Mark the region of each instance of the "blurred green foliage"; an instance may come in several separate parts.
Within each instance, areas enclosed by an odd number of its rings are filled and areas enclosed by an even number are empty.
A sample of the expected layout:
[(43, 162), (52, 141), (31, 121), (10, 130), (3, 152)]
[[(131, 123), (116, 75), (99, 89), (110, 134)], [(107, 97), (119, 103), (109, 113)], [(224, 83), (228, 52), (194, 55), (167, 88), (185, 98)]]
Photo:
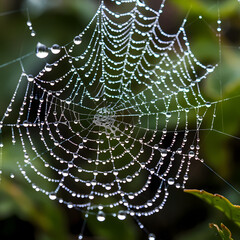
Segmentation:
[[(219, 64), (217, 70), (207, 79), (201, 85), (206, 98), (213, 102), (222, 99), (230, 99), (217, 105), (216, 116), (213, 127), (217, 131), (201, 131), (201, 153), (206, 163), (229, 182), (239, 187), (240, 183), (239, 171), (240, 167), (239, 154), (240, 113), (239, 109), (240, 103), (240, 36), (239, 31), (240, 27), (239, 4), (237, 0), (208, 0), (168, 0), (166, 7), (166, 13), (162, 24), (167, 32), (172, 32), (179, 27), (183, 18), (189, 13), (186, 29), (193, 53), (204, 64)], [(30, 1), (8, 0), (1, 0), (0, 9), (3, 14), (0, 17), (0, 51), (1, 55), (0, 64), (4, 64), (25, 54), (34, 51), (37, 40), (50, 46), (55, 43), (62, 45), (68, 42), (85, 27), (97, 9), (99, 1), (73, 0)], [(3, 154), (5, 172), (15, 174), (15, 180), (10, 180), (6, 173), (0, 187), (0, 240), (10, 240), (23, 233), (15, 226), (20, 222), (11, 222), (11, 216), (16, 216), (21, 221), (25, 221), (33, 225), (34, 233), (30, 238), (39, 240), (74, 239), (81, 230), (81, 213), (67, 210), (31, 188), (19, 174), (16, 164), (18, 158), (22, 157), (20, 146), (11, 147), (9, 143)], [(172, 192), (172, 197), (164, 210), (150, 220), (146, 219), (141, 220), (152, 232), (156, 232), (162, 240), (210, 240), (217, 239), (215, 234), (207, 226), (209, 222), (219, 223), (226, 220), (225, 216), (206, 206), (187, 194)], [(97, 236), (101, 239), (111, 240), (122, 239), (132, 240), (137, 239), (145, 239), (146, 235), (139, 232), (132, 219), (122, 222), (110, 219), (103, 223), (97, 223), (95, 218), (90, 217), (88, 225), (88, 234)], [(216, 176), (199, 163), (194, 163), (190, 173), (189, 186), (211, 191), (218, 191), (232, 201), (240, 202), (234, 191), (227, 186)], [(19, 62), (0, 68), (1, 87), (0, 92), (0, 100), (1, 104), (0, 113), (4, 112), (16, 86), (21, 70)], [(31, 37), (26, 25), (27, 17), (26, 11), (8, 12), (17, 9), (24, 9), (28, 6), (31, 19), (37, 35), (36, 40)], [(29, 57), (22, 61), (27, 71), (36, 72), (41, 68), (41, 64), (35, 59)], [(216, 35), (217, 20), (220, 13), (222, 23), (222, 31), (221, 46)], [(212, 124), (213, 112), (206, 117), (206, 130)], [(230, 224), (233, 236), (240, 236), (240, 229)], [(157, 9), (161, 3), (154, 0), (148, 0), (147, 3)], [(227, 236), (222, 226), (223, 235)]]

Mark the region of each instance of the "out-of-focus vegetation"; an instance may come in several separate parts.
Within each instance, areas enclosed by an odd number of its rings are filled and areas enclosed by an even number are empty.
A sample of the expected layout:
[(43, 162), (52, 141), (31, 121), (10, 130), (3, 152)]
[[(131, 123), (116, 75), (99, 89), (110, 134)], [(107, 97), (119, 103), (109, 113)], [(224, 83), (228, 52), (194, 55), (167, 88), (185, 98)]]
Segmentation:
[[(240, 97), (235, 97), (240, 95), (240, 3), (236, 0), (187, 0), (183, 1), (175, 0), (167, 0), (164, 16), (161, 24), (166, 32), (176, 32), (190, 8), (186, 29), (192, 50), (196, 57), (204, 64), (219, 64), (217, 70), (201, 84), (202, 91), (207, 99), (214, 101), (222, 99), (230, 99), (217, 105), (214, 127), (215, 131), (201, 131), (201, 154), (206, 163), (229, 182), (240, 189), (240, 178), (239, 174), (240, 164), (239, 157), (240, 135)], [(96, 11), (99, 1), (87, 0), (0, 0), (0, 65), (4, 64), (34, 50), (38, 41), (50, 46), (55, 43), (62, 45), (72, 40), (75, 35), (82, 31)], [(18, 158), (22, 157), (19, 145), (12, 147), (10, 144), (4, 148), (3, 157), (5, 174), (0, 185), (0, 240), (9, 240), (18, 238), (44, 240), (76, 239), (77, 235), (81, 231), (82, 219), (81, 213), (61, 206), (31, 188), (19, 174), (16, 164)], [(178, 190), (172, 192), (167, 204), (163, 211), (156, 215), (141, 219), (148, 229), (153, 232), (162, 240), (205, 240), (222, 239), (213, 230), (208, 228), (210, 221), (219, 225), (222, 221), (231, 230), (233, 239), (237, 239), (240, 235), (240, 229), (221, 212), (190, 195)], [(91, 217), (88, 222), (86, 234), (90, 236), (99, 236), (87, 238), (108, 240), (117, 239), (146, 239), (146, 235), (135, 225), (132, 219), (122, 222), (112, 219), (108, 219), (103, 223), (97, 223), (96, 219)], [(187, 187), (195, 188), (221, 194), (236, 204), (240, 204), (239, 195), (212, 172), (199, 162), (195, 162), (191, 166), (190, 177)], [(0, 112), (2, 115), (14, 91), (21, 72), (20, 64), (18, 62), (0, 68)], [(36, 72), (43, 66), (34, 58), (30, 57), (22, 61), (27, 71)], [(32, 38), (26, 25), (27, 17), (26, 11), (18, 11), (14, 13), (10, 11), (25, 9), (27, 5), (37, 38)], [(222, 37), (220, 46), (216, 31), (219, 14), (222, 22)], [(157, 10), (161, 1), (149, 0), (145, 2)], [(227, 231), (223, 226), (220, 230), (216, 225), (212, 225), (218, 232), (222, 231), (227, 237)], [(206, 127), (211, 123), (213, 116), (209, 114), (206, 118)], [(15, 174), (15, 180), (10, 179), (10, 172)], [(226, 214), (230, 210), (224, 210)]]

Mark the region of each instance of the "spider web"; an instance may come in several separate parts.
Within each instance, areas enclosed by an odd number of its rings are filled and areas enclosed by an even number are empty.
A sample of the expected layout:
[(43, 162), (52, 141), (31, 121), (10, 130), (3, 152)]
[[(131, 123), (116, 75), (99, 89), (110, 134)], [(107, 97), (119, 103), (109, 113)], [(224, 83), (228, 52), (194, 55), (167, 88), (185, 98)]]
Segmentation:
[[(170, 188), (185, 188), (192, 160), (202, 161), (199, 156), (200, 143), (199, 130), (205, 115), (210, 112), (214, 121), (217, 102), (210, 103), (203, 97), (199, 85), (216, 67), (211, 65), (205, 66), (197, 60), (192, 52), (184, 27), (187, 21), (186, 17), (176, 34), (168, 34), (161, 28), (161, 17), (166, 1), (162, 1), (160, 10), (156, 11), (146, 6), (144, 2), (137, 0), (123, 0), (107, 4), (103, 1), (89, 25), (70, 43), (64, 46), (54, 45), (50, 48), (38, 42), (36, 56), (44, 59), (48, 57), (48, 64), (35, 76), (24, 71), (24, 67), (15, 92), (1, 121), (1, 130), (11, 128), (13, 144), (20, 140), (24, 156), (24, 160), (17, 163), (23, 176), (35, 190), (46, 194), (49, 198), (86, 213), (96, 215), (99, 221), (104, 221), (108, 214), (123, 220), (129, 215), (134, 217), (141, 228), (145, 228), (137, 218), (151, 215), (160, 211), (166, 203)], [(46, 189), (46, 182), (51, 182), (51, 189)], [(155, 239), (154, 234), (149, 234), (149, 239)], [(196, 124), (188, 126), (190, 120)], [(52, 170), (43, 173), (42, 169)], [(31, 21), (27, 24), (31, 28)]]

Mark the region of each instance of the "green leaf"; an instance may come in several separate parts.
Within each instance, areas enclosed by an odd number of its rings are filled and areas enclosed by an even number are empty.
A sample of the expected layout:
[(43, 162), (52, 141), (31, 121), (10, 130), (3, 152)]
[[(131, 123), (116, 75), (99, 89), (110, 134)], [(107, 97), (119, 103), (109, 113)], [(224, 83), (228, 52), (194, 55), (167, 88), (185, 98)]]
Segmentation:
[(233, 205), (229, 200), (222, 196), (218, 194), (212, 194), (207, 192), (203, 190), (185, 190), (183, 191), (194, 195), (200, 198), (221, 211), (231, 220), (237, 224), (239, 227), (240, 225), (240, 206), (236, 205)]
[(232, 235), (229, 229), (222, 223), (221, 224), (221, 230), (218, 225), (212, 223), (208, 225), (210, 226), (208, 227), (215, 229), (215, 230), (218, 234), (220, 238), (221, 237), (222, 240), (233, 240)]

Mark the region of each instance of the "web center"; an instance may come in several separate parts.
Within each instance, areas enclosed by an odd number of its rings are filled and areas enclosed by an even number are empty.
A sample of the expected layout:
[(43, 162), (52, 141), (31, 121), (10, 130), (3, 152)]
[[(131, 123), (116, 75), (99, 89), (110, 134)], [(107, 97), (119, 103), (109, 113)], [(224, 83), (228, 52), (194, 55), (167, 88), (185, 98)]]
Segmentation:
[(104, 107), (99, 109), (98, 109), (95, 115), (93, 120), (94, 124), (98, 126), (103, 127), (108, 130), (109, 130), (114, 133), (115, 133), (116, 130), (114, 125), (115, 119), (114, 112), (110, 109), (106, 107)]

